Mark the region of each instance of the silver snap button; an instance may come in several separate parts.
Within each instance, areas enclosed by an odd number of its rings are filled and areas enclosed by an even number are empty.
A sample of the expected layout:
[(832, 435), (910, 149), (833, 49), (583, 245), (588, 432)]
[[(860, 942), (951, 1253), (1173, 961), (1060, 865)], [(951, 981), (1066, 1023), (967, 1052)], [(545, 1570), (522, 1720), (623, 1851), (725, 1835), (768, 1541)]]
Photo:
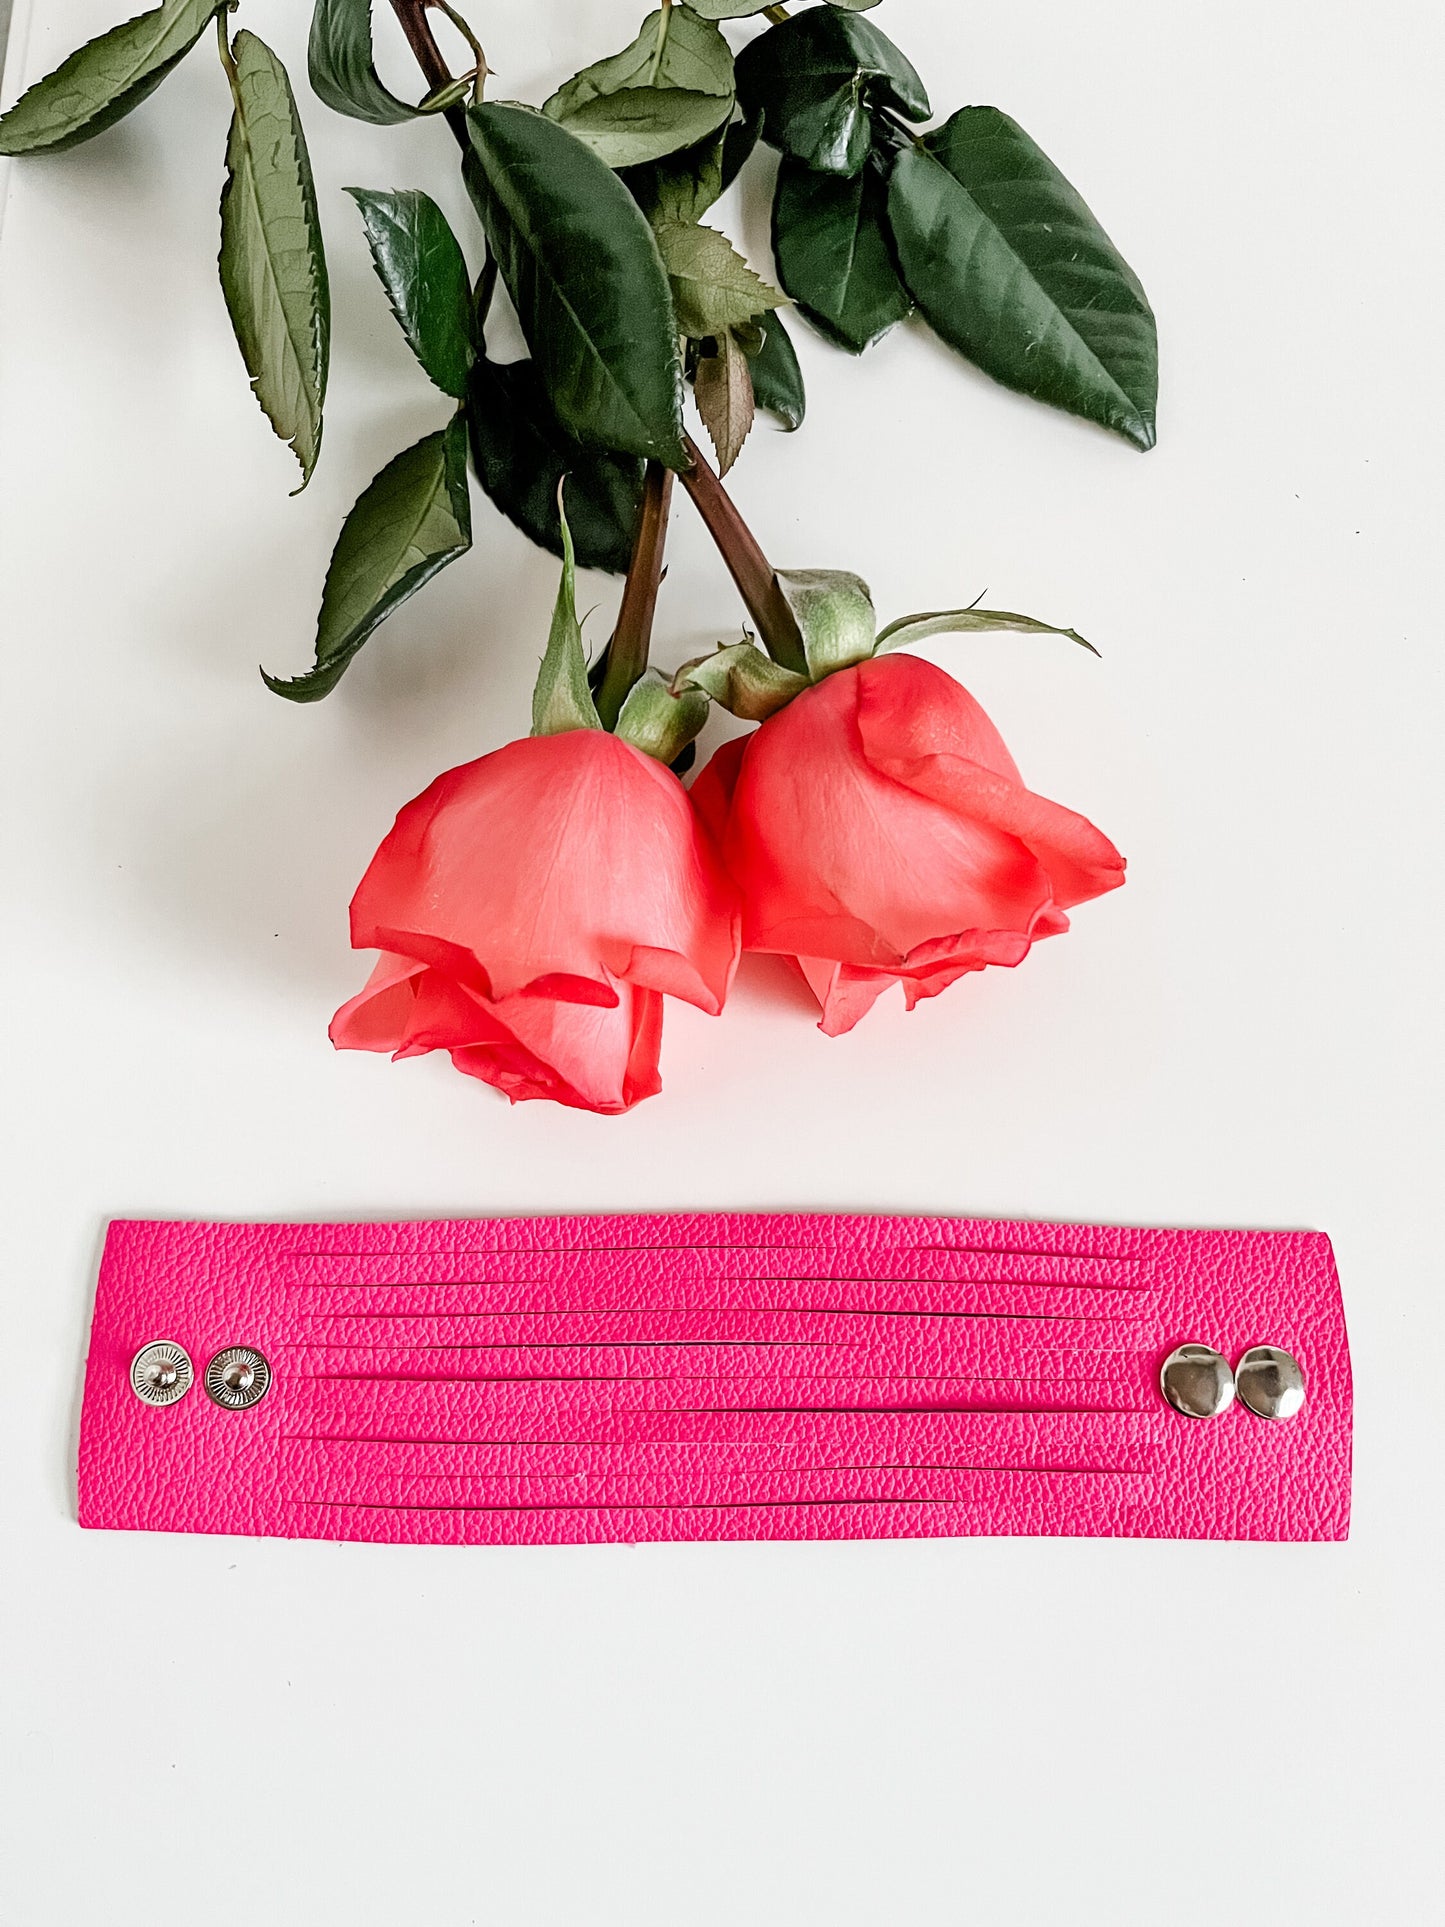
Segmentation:
[(250, 1347), (234, 1346), (217, 1353), (208, 1364), (205, 1375), (205, 1388), (211, 1399), (220, 1406), (232, 1410), (246, 1410), (259, 1403), (270, 1387), (271, 1373), (267, 1360), (260, 1352)]
[(191, 1360), (183, 1348), (170, 1341), (154, 1341), (141, 1348), (131, 1363), (129, 1376), (132, 1389), (143, 1402), (154, 1407), (166, 1407), (174, 1404), (190, 1390), (194, 1375)]
[(1235, 1379), (1227, 1360), (1218, 1352), (1203, 1344), (1189, 1343), (1177, 1347), (1164, 1361), (1160, 1371), (1160, 1388), (1168, 1403), (1182, 1415), (1196, 1419), (1216, 1418), (1229, 1407), (1235, 1395)]
[(1247, 1350), (1240, 1359), (1235, 1372), (1239, 1398), (1251, 1411), (1266, 1419), (1287, 1420), (1297, 1415), (1305, 1401), (1304, 1375), (1298, 1363), (1289, 1352), (1262, 1344)]

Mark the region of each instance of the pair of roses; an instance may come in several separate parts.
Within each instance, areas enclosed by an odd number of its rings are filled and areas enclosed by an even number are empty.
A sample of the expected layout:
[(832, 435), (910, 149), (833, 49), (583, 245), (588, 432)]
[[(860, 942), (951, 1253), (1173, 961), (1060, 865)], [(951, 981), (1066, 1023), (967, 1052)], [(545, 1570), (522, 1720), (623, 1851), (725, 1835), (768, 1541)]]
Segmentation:
[[(457, 1068), (518, 1099), (543, 1097), (596, 1112), (619, 1113), (658, 1090), (663, 997), (674, 996), (714, 1015), (721, 1011), (742, 949), (780, 953), (794, 961), (819, 1001), (827, 1034), (847, 1032), (889, 985), (900, 983), (909, 1007), (988, 964), (1018, 965), (1036, 940), (1068, 929), (1067, 910), (1124, 882), (1124, 859), (1087, 819), (1028, 790), (998, 732), (975, 699), (940, 668), (913, 657), (875, 653), (894, 639), (940, 627), (1044, 627), (1019, 618), (973, 621), (919, 618), (869, 642), (869, 654), (787, 678), (746, 643), (688, 668), (670, 691), (650, 688), (654, 706), (706, 693), (762, 724), (719, 748), (688, 792), (670, 768), (676, 738), (660, 747), (657, 729), (609, 734), (597, 724), (548, 730), (558, 708), (539, 703), (540, 732), (445, 774), (403, 809), (365, 874), (351, 906), (352, 945), (383, 952), (365, 988), (336, 1014), (330, 1033), (336, 1046), (410, 1057), (443, 1048)], [(581, 644), (567, 633), (575, 689)]]

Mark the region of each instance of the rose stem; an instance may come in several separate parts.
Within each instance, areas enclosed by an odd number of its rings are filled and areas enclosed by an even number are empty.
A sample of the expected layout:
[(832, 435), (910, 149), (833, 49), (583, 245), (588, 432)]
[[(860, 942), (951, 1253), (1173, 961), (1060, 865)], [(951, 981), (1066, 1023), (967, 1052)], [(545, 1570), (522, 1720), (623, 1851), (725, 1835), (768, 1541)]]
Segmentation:
[(628, 692), (646, 671), (661, 576), (674, 473), (658, 461), (650, 460), (646, 467), (643, 494), (622, 599), (614, 631), (608, 644), (596, 704), (604, 728), (614, 729)]
[(679, 476), (724, 560), (770, 654), (781, 666), (807, 674), (807, 665), (801, 632), (773, 569), (715, 472), (689, 437), (683, 437), (693, 465)]
[[(773, 569), (718, 478), (689, 436), (683, 439), (693, 467), (680, 472), (682, 480), (724, 560), (768, 650), (782, 666), (808, 673), (801, 633)], [(660, 465), (649, 461), (641, 511), (616, 631), (608, 646), (601, 684), (607, 702), (620, 702), (646, 666), (667, 522), (667, 485), (655, 474)], [(427, 20), (428, 0), (390, 0), (429, 88), (435, 91), (453, 79)], [(454, 107), (445, 116), (465, 156), (470, 150), (464, 110)], [(625, 667), (615, 668), (613, 650), (617, 649)]]
[[(605, 652), (597, 702), (605, 727), (613, 728), (627, 694), (646, 669), (662, 567), (672, 481), (671, 471), (654, 461), (647, 462), (643, 497), (616, 627)], [(429, 88), (443, 87), (452, 77), (427, 19), (427, 0), (392, 0), (392, 5)], [(445, 116), (465, 156), (470, 151), (464, 111), (456, 107)]]
[[(453, 78), (427, 18), (429, 0), (391, 0), (392, 7), (431, 92), (448, 84)], [(464, 108), (458, 105), (446, 110), (444, 116), (464, 154), (469, 152), (470, 145), (467, 134)]]

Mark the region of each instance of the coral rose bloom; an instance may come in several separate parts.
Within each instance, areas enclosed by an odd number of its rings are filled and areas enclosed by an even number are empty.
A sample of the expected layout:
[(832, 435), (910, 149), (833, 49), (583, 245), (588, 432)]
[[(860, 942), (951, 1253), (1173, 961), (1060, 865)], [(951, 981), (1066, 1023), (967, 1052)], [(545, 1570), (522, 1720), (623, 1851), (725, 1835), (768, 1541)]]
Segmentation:
[(717, 833), (725, 861), (742, 893), (744, 947), (793, 956), (823, 1009), (821, 1028), (832, 1036), (850, 1029), (889, 985), (901, 982), (909, 1009), (970, 971), (1022, 962), (1034, 941), (1068, 929), (1067, 908), (1121, 885), (1125, 860), (1088, 820), (1026, 790), (1002, 739), (978, 703), (952, 678), (924, 660), (900, 655), (871, 659), (828, 676), (766, 721), (756, 733), (723, 746), (693, 786), (693, 801)]
[(492, 1084), (514, 1101), (540, 1097), (599, 1112), (619, 1112), (657, 1091), (663, 995), (676, 996), (714, 1015), (722, 1008), (740, 947), (736, 896), (682, 786), (664, 766), (611, 734), (581, 730), (520, 740), (442, 776), (402, 810), (367, 871), (351, 904), (352, 945), (384, 952), (365, 989), (337, 1012), (330, 1033), (336, 1047), (390, 1052), (398, 1059), (444, 1048), (458, 1069)]

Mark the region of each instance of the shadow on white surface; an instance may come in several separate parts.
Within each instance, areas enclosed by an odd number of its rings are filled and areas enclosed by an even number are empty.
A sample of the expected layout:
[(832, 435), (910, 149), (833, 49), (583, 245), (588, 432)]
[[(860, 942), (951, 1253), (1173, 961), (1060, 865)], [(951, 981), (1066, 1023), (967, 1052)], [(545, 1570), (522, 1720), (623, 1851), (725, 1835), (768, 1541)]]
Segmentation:
[[(991, 595), (1091, 634), (1105, 657), (1003, 638), (942, 653), (992, 712), (1031, 784), (1095, 818), (1130, 857), (1130, 881), (1022, 967), (969, 980), (908, 1017), (893, 994), (847, 1038), (826, 1040), (784, 965), (751, 961), (724, 1018), (668, 1012), (661, 1098), (616, 1121), (503, 1103), (447, 1067), (332, 1054), (325, 1023), (367, 967), (347, 946), (345, 903), (394, 811), (437, 773), (522, 729), (556, 574), (477, 499), (478, 549), (381, 630), (330, 702), (296, 710), (266, 693), (255, 670), (305, 664), (330, 543), (364, 480), (440, 417), (375, 288), (345, 183), (439, 187), (454, 171), (442, 128), (362, 129), (307, 102), (340, 324), (325, 454), (306, 495), (249, 397), (213, 275), (226, 90), (215, 59), (189, 59), (139, 113), (86, 150), (10, 169), (0, 291), (0, 875), (5, 893), (1, 1283), (9, 1374), (0, 1413), (5, 1693), (0, 1915), (32, 1927), (141, 1923), (166, 1895), (204, 1892), (215, 1918), (278, 1927), (576, 1927), (1072, 1921), (1214, 1927), (1226, 1889), (1325, 1927), (1436, 1916), (1440, 1689), (1442, 1276), (1433, 1223), (1441, 1138), (1439, 472), (1399, 320), (1442, 308), (1428, 184), (1439, 178), (1438, 19), (1406, 0), (1326, 21), (1302, 0), (1164, 9), (1147, 0), (961, 9), (945, 0), (889, 0), (876, 17), (918, 59), (941, 107), (997, 98), (1068, 166), (1137, 264), (1160, 309), (1166, 360), (1160, 448), (1145, 458), (985, 384), (908, 328), (856, 363), (795, 328), (812, 404), (801, 434), (760, 438), (737, 469), (737, 498), (782, 563), (859, 567), (885, 615)], [(79, 1533), (69, 1461), (100, 1227), (108, 1215), (377, 1217), (695, 1205), (948, 1211), (1113, 1221), (1321, 1226), (1337, 1242), (1359, 1391), (1355, 1537), (1342, 1548), (1017, 1542), (471, 1553)], [(643, 0), (485, 0), (488, 48), (509, 89), (531, 99), (630, 33)], [(737, 623), (736, 597), (682, 508), (662, 612), (669, 662)], [(120, 18), (126, 0), (47, 0), (23, 9), (35, 61)], [(304, 0), (244, 0), (243, 18), (304, 71)]]

